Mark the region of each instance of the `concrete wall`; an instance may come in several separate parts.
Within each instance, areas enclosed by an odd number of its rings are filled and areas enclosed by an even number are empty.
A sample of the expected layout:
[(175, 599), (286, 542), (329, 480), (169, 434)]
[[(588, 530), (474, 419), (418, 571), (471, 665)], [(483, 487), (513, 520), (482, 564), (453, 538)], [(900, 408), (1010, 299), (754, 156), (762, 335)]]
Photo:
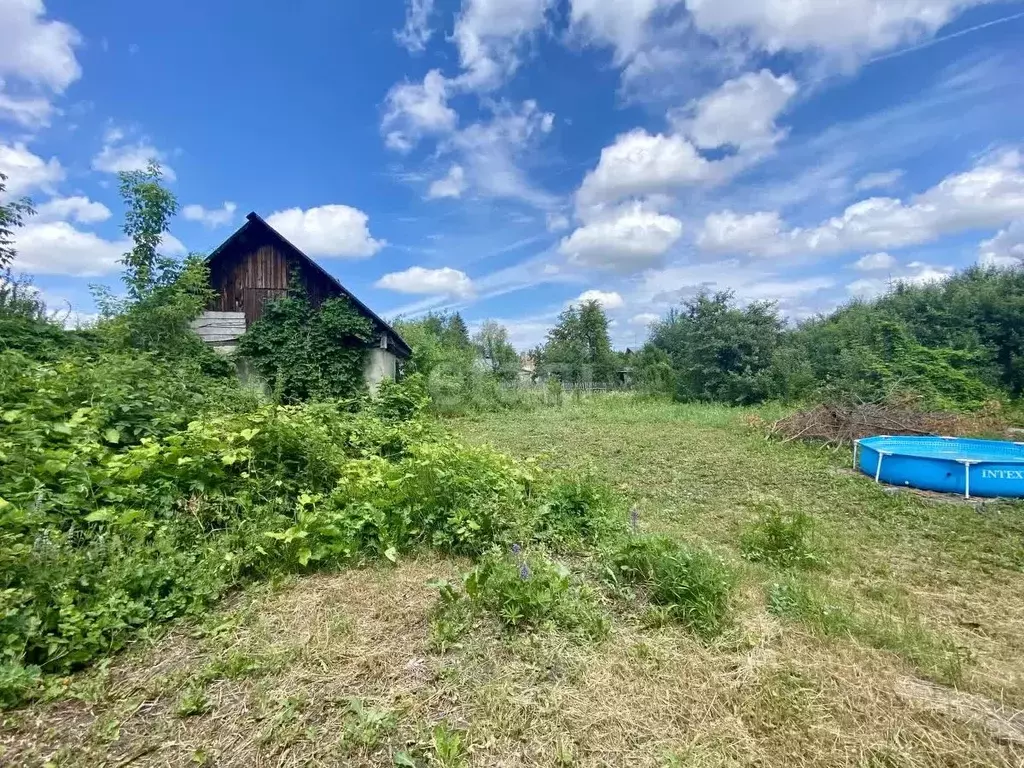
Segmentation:
[(370, 392), (375, 394), (382, 380), (386, 378), (394, 380), (397, 375), (397, 366), (398, 358), (388, 350), (377, 348), (373, 348), (368, 351), (364, 375), (365, 380)]

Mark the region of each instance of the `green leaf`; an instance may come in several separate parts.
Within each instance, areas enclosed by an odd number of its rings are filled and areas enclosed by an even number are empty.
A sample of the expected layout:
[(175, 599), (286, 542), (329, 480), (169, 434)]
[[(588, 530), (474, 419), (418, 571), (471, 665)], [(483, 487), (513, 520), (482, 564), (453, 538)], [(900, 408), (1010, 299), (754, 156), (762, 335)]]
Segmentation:
[(108, 428), (104, 433), (104, 438), (108, 443), (115, 444), (119, 444), (121, 436), (118, 430), (114, 428)]
[(85, 516), (84, 520), (87, 522), (109, 522), (112, 518), (112, 512), (109, 510), (97, 510)]
[(308, 548), (303, 548), (299, 550), (297, 555), (297, 559), (302, 566), (307, 566), (312, 556), (312, 551)]
[(404, 751), (401, 751), (394, 753), (393, 758), (394, 765), (406, 768), (416, 768), (417, 764), (408, 752)]
[(248, 429), (241, 430), (240, 435), (246, 442), (250, 442), (261, 430), (257, 428), (252, 428)]
[(387, 559), (393, 563), (397, 563), (398, 557), (398, 553), (395, 547), (391, 546), (386, 549), (384, 555)]

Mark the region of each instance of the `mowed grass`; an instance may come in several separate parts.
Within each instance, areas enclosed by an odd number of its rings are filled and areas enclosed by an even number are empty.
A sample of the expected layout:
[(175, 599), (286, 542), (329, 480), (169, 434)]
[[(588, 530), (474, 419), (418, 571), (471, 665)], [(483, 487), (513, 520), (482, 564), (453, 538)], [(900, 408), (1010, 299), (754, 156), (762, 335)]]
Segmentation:
[(1007, 503), (974, 505), (887, 491), (849, 470), (850, 455), (795, 443), (769, 443), (747, 423), (755, 411), (641, 401), (610, 396), (528, 413), (508, 413), (448, 422), (463, 438), (609, 483), (636, 511), (639, 531), (664, 535), (723, 562), (734, 580), (727, 622), (713, 635), (692, 631), (639, 592), (608, 585), (595, 558), (580, 556), (566, 562), (597, 596), (610, 629), (598, 640), (556, 628), (514, 633), (484, 619), (444, 644), (431, 635), (438, 597), (430, 579), (456, 579), (470, 564), (429, 556), (261, 587), (243, 595), (199, 626), (181, 625), (162, 638), (71, 680), (64, 698), (6, 714), (0, 732), (0, 765), (693, 766), (1021, 766), (1024, 760), (1024, 690), (1024, 507)]

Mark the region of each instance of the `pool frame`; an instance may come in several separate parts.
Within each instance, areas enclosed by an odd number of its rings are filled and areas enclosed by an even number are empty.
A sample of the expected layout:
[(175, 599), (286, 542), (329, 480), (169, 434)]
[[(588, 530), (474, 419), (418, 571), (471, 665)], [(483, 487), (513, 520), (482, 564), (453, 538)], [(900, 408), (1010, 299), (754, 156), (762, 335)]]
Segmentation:
[(962, 495), (967, 499), (974, 497), (995, 498), (1024, 498), (1024, 455), (1014, 461), (1008, 452), (1007, 460), (929, 457), (900, 453), (899, 446), (893, 446), (893, 441), (933, 440), (954, 441), (994, 449), (1016, 446), (1024, 448), (1024, 443), (1018, 442), (981, 440), (940, 436), (918, 437), (881, 435), (854, 441), (854, 468), (873, 478), (876, 483), (884, 483), (895, 486)]

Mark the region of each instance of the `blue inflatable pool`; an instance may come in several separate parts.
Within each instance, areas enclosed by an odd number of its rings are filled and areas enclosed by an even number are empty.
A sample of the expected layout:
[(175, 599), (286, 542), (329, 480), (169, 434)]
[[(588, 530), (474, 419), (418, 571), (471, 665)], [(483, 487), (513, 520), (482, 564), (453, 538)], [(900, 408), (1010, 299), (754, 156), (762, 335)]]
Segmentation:
[(1024, 443), (945, 437), (879, 436), (857, 440), (854, 451), (855, 466), (878, 482), (940, 492), (961, 494), (967, 497), (1024, 497)]

